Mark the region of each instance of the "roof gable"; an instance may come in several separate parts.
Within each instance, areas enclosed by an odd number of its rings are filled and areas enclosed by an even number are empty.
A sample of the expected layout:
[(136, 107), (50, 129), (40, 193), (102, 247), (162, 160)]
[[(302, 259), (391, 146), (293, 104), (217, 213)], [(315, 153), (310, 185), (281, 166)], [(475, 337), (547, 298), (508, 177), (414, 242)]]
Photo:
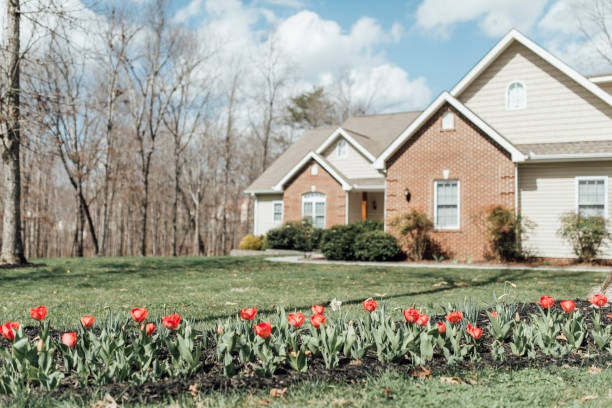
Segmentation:
[(399, 136), (377, 159), (374, 163), (374, 167), (378, 169), (384, 169), (386, 166), (386, 161), (408, 141), (446, 102), (469, 120), (503, 148), (511, 154), (512, 161), (519, 162), (525, 160), (525, 155), (521, 152), (506, 139), (497, 132), (476, 115), (463, 104), (447, 92), (444, 92)]
[(514, 42), (518, 42), (530, 50), (570, 78), (576, 82), (610, 106), (612, 106), (612, 96), (588, 79), (529, 39), (515, 29), (513, 29), (488, 52), (455, 86), (450, 93), (453, 97), (459, 97), (463, 91), (467, 89), (470, 84)]
[(318, 154), (312, 151), (311, 151), (280, 180), (273, 188), (274, 191), (282, 192), (286, 183), (288, 182), (312, 160), (316, 162), (325, 170), (337, 181), (341, 184), (344, 190), (351, 190), (351, 185), (347, 178), (336, 169), (326, 160)]

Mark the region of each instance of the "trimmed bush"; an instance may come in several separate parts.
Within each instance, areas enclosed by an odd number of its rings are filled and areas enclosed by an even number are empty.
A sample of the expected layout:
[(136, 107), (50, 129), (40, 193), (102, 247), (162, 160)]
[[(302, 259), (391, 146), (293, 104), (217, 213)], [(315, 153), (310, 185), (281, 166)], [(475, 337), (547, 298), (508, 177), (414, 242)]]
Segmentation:
[(325, 257), (329, 260), (355, 260), (353, 248), (358, 228), (350, 224), (348, 225), (337, 225), (324, 232), (321, 241), (320, 248)]
[(354, 245), (354, 255), (357, 260), (368, 261), (388, 261), (398, 259), (401, 254), (401, 249), (398, 244), (396, 238), (392, 235), (383, 231), (376, 230), (359, 234), (356, 237)]
[(526, 254), (521, 244), (521, 237), (536, 226), (528, 219), (516, 213), (511, 209), (497, 205), (487, 209), (485, 218), (487, 235), (488, 235), (493, 256), (502, 261), (518, 261), (526, 259)]
[(256, 250), (258, 251), (263, 249), (264, 245), (264, 241), (261, 237), (252, 235), (253, 234), (246, 234), (242, 239), (239, 246), (240, 250)]
[(571, 245), (575, 254), (580, 262), (590, 262), (597, 258), (600, 253), (600, 250), (605, 241), (610, 239), (611, 235), (607, 229), (607, 224), (605, 219), (601, 217), (585, 217), (573, 212), (569, 212), (561, 217), (561, 226), (557, 233)]
[(309, 221), (304, 220), (299, 222), (295, 221), (286, 222), (280, 227), (268, 231), (266, 235), (266, 241), (265, 245), (267, 248), (296, 250), (303, 251), (311, 251), (318, 248), (323, 231), (313, 227)]
[(400, 236), (400, 242), (407, 248), (407, 256), (413, 260), (423, 260), (429, 246), (429, 234), (434, 228), (433, 222), (423, 213), (416, 209), (412, 209), (407, 212), (396, 217), (390, 224), (396, 229)]
[(328, 230), (324, 231), (321, 240), (320, 248), (325, 257), (330, 260), (357, 260), (354, 249), (357, 237), (362, 234), (377, 231), (382, 232), (383, 228), (383, 224), (381, 220), (363, 220), (346, 225), (337, 225)]

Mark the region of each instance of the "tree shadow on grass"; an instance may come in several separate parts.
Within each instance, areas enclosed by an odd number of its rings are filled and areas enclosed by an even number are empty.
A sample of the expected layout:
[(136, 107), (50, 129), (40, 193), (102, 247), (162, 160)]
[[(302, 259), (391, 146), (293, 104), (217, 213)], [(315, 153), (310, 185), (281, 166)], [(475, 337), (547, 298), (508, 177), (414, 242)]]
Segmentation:
[[(411, 291), (385, 296), (383, 300), (414, 296), (430, 295), (454, 289), (461, 290), (467, 290), (492, 285), (506, 281), (510, 281), (514, 283), (534, 279), (539, 271), (521, 270), (514, 270), (510, 271), (502, 270), (493, 273), (484, 280), (474, 281), (460, 285), (455, 285), (456, 283), (463, 282), (452, 277), (444, 271), (437, 270), (435, 271), (421, 271), (416, 273), (416, 277), (421, 276), (431, 279), (433, 272), (438, 273), (442, 280), (447, 282), (447, 285), (443, 285), (429, 289)], [(214, 315), (199, 319), (189, 319), (194, 322), (204, 323), (236, 316), (237, 312)], [(309, 310), (312, 304), (318, 304), (327, 305), (330, 299), (323, 299), (317, 302), (311, 304), (293, 305), (287, 305), (286, 308), (302, 310)], [(554, 271), (554, 277), (560, 279), (574, 278), (582, 274), (572, 271), (560, 272)], [(363, 298), (343, 300), (343, 305), (354, 305), (363, 303)], [(276, 308), (258, 309), (261, 314), (276, 313)], [(454, 270), (451, 272), (458, 272)]]

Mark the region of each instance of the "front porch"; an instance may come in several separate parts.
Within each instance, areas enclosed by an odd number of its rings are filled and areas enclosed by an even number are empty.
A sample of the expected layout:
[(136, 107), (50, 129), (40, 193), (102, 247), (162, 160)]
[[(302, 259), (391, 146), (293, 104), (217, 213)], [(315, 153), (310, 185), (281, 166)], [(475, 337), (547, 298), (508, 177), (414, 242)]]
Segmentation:
[(379, 190), (357, 191), (352, 190), (352, 191), (347, 192), (346, 197), (347, 202), (346, 205), (347, 210), (346, 217), (346, 223), (349, 224), (360, 220), (373, 219), (384, 220), (384, 201), (385, 197), (384, 190)]

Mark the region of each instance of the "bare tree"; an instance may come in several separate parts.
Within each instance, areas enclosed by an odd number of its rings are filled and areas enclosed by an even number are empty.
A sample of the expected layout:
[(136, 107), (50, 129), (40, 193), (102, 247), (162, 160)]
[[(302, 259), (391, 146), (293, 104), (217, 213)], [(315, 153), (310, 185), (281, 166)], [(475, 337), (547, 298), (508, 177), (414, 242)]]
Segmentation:
[(75, 256), (84, 256), (83, 234), (86, 223), (89, 230), (94, 250), (94, 254), (98, 254), (99, 248), (95, 227), (85, 189), (90, 176), (99, 163), (100, 139), (98, 130), (99, 118), (94, 109), (90, 104), (91, 96), (87, 82), (88, 67), (81, 50), (76, 50), (61, 38), (52, 34), (46, 59), (50, 62), (41, 66), (45, 75), (37, 94), (42, 115), (41, 120), (53, 138), (53, 143), (70, 182), (75, 191), (76, 213), (76, 226), (74, 240)]
[(129, 99), (128, 108), (134, 127), (134, 135), (138, 143), (138, 153), (142, 187), (141, 209), (142, 215), (140, 249), (141, 256), (145, 256), (147, 252), (148, 218), (150, 199), (150, 181), (151, 167), (163, 118), (174, 95), (181, 82), (170, 76), (179, 39), (169, 25), (167, 15), (167, 2), (163, 0), (157, 0), (150, 11), (148, 21), (144, 28), (146, 36), (145, 43), (140, 54), (126, 60), (124, 66), (126, 70), (129, 84)]
[(183, 50), (177, 76), (181, 80), (175, 95), (170, 101), (167, 112), (164, 116), (164, 122), (167, 130), (172, 138), (173, 166), (174, 164), (173, 181), (174, 185), (172, 211), (172, 255), (177, 256), (178, 205), (180, 193), (180, 180), (182, 172), (184, 150), (202, 125), (202, 120), (205, 115), (205, 110), (209, 95), (206, 90), (207, 82), (196, 69), (203, 63), (204, 58), (197, 46), (197, 38), (184, 34), (182, 44)]
[(0, 256), (0, 263), (7, 264), (21, 264), (26, 263), (21, 233), (21, 190), (20, 143), (21, 139), (20, 114), (21, 103), (20, 66), (21, 59), (20, 48), (20, 26), (21, 6), (19, 0), (7, 0), (7, 28), (6, 32), (7, 48), (7, 69), (3, 87), (6, 94), (2, 104), (3, 128), (1, 132), (2, 142), (0, 149), (4, 170), (4, 203), (2, 248)]
[(578, 21), (580, 29), (584, 36), (593, 43), (598, 54), (607, 64), (612, 65), (612, 0), (589, 0), (577, 2), (574, 9), (576, 17)]
[(271, 144), (274, 130), (277, 126), (282, 114), (282, 110), (280, 104), (282, 96), (282, 92), (288, 81), (288, 65), (274, 38), (270, 37), (264, 46), (263, 53), (255, 63), (256, 71), (256, 94), (253, 99), (257, 108), (256, 119), (251, 119), (251, 124), (252, 130), (261, 147), (261, 171), (266, 169), (270, 161), (270, 156)]

